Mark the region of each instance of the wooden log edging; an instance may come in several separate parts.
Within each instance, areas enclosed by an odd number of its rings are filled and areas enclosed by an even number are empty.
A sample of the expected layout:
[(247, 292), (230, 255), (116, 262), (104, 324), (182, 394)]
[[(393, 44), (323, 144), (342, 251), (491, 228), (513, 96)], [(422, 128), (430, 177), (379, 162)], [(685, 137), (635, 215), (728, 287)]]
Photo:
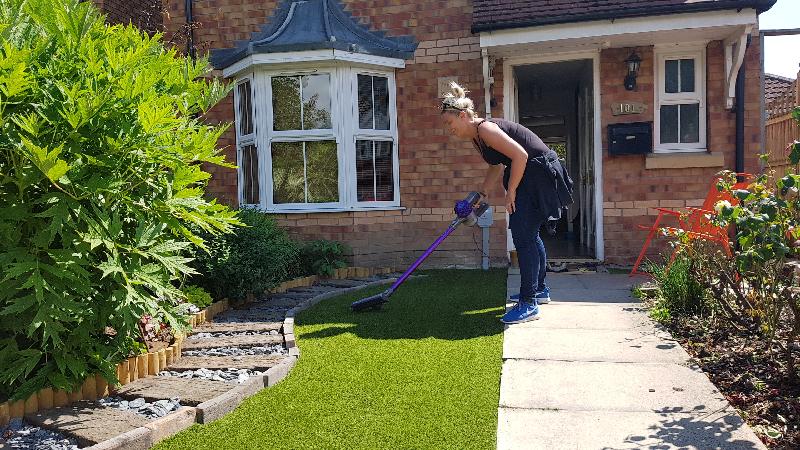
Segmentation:
[[(61, 406), (65, 406), (81, 400), (96, 400), (109, 395), (110, 391), (108, 383), (100, 374), (95, 374), (85, 379), (81, 386), (71, 393), (51, 388), (41, 389), (24, 400), (0, 403), (0, 426), (5, 426), (12, 419)], [(130, 357), (116, 365), (115, 372), (120, 384), (124, 385), (141, 378), (156, 376), (160, 370), (181, 357), (183, 343), (185, 338), (183, 334), (177, 333), (172, 344), (165, 348), (155, 352), (150, 352)], [(229, 309), (230, 303), (226, 298), (198, 312), (191, 315), (188, 320), (190, 326), (195, 326), (210, 320), (215, 316)]]

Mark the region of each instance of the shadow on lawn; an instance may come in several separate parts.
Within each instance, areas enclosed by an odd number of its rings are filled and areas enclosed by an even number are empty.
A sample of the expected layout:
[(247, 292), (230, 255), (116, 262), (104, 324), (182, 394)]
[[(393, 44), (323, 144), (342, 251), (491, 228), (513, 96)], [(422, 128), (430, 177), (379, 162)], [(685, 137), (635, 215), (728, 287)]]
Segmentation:
[(385, 290), (389, 285), (362, 290), (324, 301), (307, 311), (302, 312), (297, 319), (298, 325), (329, 325), (322, 329), (301, 335), (303, 339), (331, 337), (348, 332), (365, 339), (415, 339), (430, 338), (458, 340), (501, 334), (504, 326), (499, 320), (503, 312), (506, 289), (506, 270), (437, 270), (425, 271), (423, 277), (409, 279), (397, 289), (380, 311), (369, 310), (357, 313), (351, 311), (350, 304), (354, 301)]

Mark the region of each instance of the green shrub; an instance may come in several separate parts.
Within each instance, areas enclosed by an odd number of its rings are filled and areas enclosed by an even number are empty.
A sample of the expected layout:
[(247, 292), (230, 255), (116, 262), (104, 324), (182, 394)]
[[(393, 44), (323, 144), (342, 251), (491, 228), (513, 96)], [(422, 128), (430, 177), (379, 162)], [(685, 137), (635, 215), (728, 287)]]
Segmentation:
[(201, 251), (196, 253), (196, 267), (201, 276), (193, 278), (193, 282), (200, 284), (217, 298), (242, 299), (250, 292), (258, 294), (274, 287), (298, 273), (298, 248), (296, 243), (290, 239), (286, 231), (280, 228), (272, 218), (261, 212), (251, 209), (240, 210), (239, 218), (247, 226), (237, 229), (235, 233), (209, 239), (209, 254)]
[(339, 268), (346, 267), (346, 254), (348, 249), (345, 245), (335, 241), (321, 240), (315, 240), (304, 243), (300, 249), (300, 270), (303, 275), (311, 275), (332, 276), (335, 270)]
[(190, 285), (186, 286), (182, 289), (187, 301), (201, 309), (205, 308), (212, 304), (213, 300), (210, 294), (206, 290), (198, 286)]
[(141, 336), (137, 324), (144, 315), (163, 317), (174, 328), (183, 326), (173, 313), (175, 299), (182, 295), (173, 285), (192, 271), (181, 253), (192, 243), (203, 246), (203, 240), (187, 227), (188, 223), (207, 232), (228, 232), (236, 223), (234, 212), (204, 198), (204, 187), (210, 175), (201, 169), (200, 163), (224, 164), (215, 144), (225, 128), (203, 125), (199, 117), (227, 94), (227, 88), (205, 77), (210, 72), (206, 61), (191, 62), (164, 48), (158, 36), (150, 37), (131, 26), (107, 26), (91, 2), (75, 0), (0, 0), (0, 241), (0, 397), (12, 395), (17, 400), (46, 385), (70, 392), (89, 375), (98, 372), (115, 381), (114, 364), (129, 354), (131, 338)]
[(651, 271), (659, 289), (659, 297), (656, 304), (658, 310), (655, 314), (665, 320), (678, 315), (690, 315), (702, 313), (708, 304), (707, 298), (708, 294), (707, 289), (693, 277), (693, 273), (695, 261), (683, 252), (679, 252), (672, 264), (668, 267), (664, 265), (652, 264)]

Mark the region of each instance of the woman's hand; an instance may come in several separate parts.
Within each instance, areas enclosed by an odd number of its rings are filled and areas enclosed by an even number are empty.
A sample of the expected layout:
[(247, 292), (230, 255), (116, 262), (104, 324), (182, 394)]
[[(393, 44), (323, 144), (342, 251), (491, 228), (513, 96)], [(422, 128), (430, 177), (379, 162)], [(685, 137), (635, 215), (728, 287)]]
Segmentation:
[(513, 214), (515, 211), (515, 205), (516, 191), (514, 190), (509, 190), (506, 194), (505, 201), (505, 205), (506, 209), (509, 214)]

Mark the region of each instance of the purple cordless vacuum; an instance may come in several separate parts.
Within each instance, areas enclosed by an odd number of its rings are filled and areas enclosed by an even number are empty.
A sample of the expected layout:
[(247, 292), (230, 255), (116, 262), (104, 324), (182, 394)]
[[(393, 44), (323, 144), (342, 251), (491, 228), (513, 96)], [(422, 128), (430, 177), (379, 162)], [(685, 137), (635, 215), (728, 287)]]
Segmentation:
[(369, 308), (376, 309), (380, 309), (383, 303), (387, 303), (389, 298), (394, 292), (451, 233), (461, 224), (472, 226), (477, 222), (477, 218), (483, 214), (488, 208), (488, 204), (484, 202), (480, 202), (481, 196), (478, 192), (470, 192), (465, 199), (456, 203), (454, 210), (456, 217), (441, 236), (436, 239), (428, 248), (392, 285), (382, 293), (365, 298), (352, 303), (351, 307), (354, 312), (362, 311)]

